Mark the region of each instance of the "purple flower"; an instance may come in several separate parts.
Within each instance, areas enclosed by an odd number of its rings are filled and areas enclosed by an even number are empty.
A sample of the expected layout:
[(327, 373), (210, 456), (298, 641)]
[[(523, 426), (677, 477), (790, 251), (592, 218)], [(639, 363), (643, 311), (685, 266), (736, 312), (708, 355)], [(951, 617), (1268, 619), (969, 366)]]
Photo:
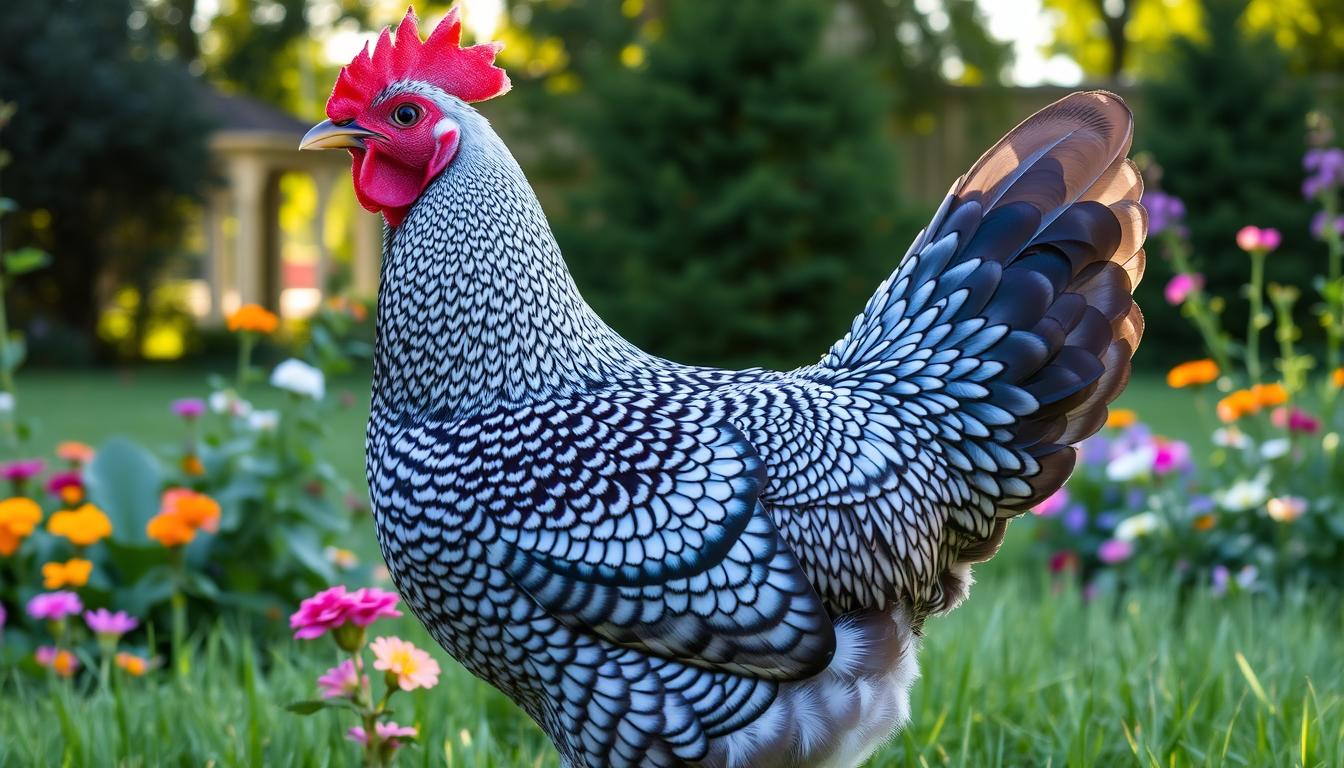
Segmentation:
[(1184, 228), (1182, 222), (1186, 213), (1184, 203), (1178, 198), (1157, 189), (1151, 189), (1143, 192), (1142, 203), (1148, 211), (1149, 225), (1148, 231), (1150, 235), (1156, 235), (1168, 230), (1172, 230), (1178, 234), (1183, 234)]
[(1081, 504), (1074, 504), (1069, 506), (1062, 516), (1062, 521), (1065, 529), (1074, 534), (1082, 533), (1087, 528), (1088, 520), (1088, 516), (1087, 509)]
[(1204, 284), (1204, 276), (1196, 273), (1192, 274), (1182, 273), (1172, 277), (1165, 287), (1164, 292), (1167, 303), (1173, 306), (1178, 306), (1184, 303), (1190, 294), (1203, 288)]
[(138, 620), (123, 611), (109, 612), (105, 607), (96, 610), (84, 612), (84, 620), (89, 629), (98, 635), (119, 637), (135, 629), (139, 624)]
[(172, 401), (171, 409), (174, 414), (186, 420), (191, 420), (199, 417), (205, 413), (206, 407), (206, 403), (201, 398), (183, 398)]
[(6, 480), (17, 483), (23, 482), (43, 472), (46, 464), (40, 459), (25, 459), (8, 462), (0, 466), (0, 475)]
[(66, 591), (57, 591), (35, 595), (28, 603), (26, 609), (31, 618), (54, 621), (59, 621), (69, 616), (77, 614), (83, 609), (82, 601), (74, 592)]
[(397, 594), (372, 587), (365, 587), (357, 590), (351, 594), (350, 620), (358, 626), (367, 626), (381, 618), (396, 618), (402, 615), (396, 607), (398, 599)]
[(1108, 539), (1098, 547), (1097, 556), (1100, 561), (1109, 565), (1117, 564), (1130, 558), (1133, 553), (1133, 547), (1131, 542), (1119, 539)]
[[(1326, 211), (1319, 211), (1313, 217), (1310, 224), (1310, 232), (1317, 240), (1324, 240), (1326, 232), (1327, 222), (1330, 220)], [(1336, 215), (1333, 219), (1334, 230), (1338, 233), (1344, 236), (1344, 216), (1340, 216)]]
[(1191, 515), (1199, 515), (1211, 512), (1217, 507), (1216, 502), (1210, 497), (1206, 495), (1197, 495), (1190, 498), (1188, 502), (1188, 509)]
[(1303, 168), (1309, 173), (1302, 186), (1303, 198), (1314, 199), (1326, 191), (1344, 186), (1344, 150), (1332, 147), (1330, 148), (1313, 148), (1304, 155)]
[[(377, 722), (375, 727), (376, 734), (381, 742), (388, 745), (392, 750), (402, 746), (399, 738), (414, 738), (418, 732), (417, 728), (409, 726), (401, 726), (394, 722)], [(347, 730), (347, 739), (365, 746), (368, 742), (368, 737), (364, 729), (358, 725)]]
[(1154, 459), (1153, 466), (1154, 473), (1159, 476), (1186, 470), (1192, 466), (1190, 449), (1188, 444), (1182, 441), (1164, 441), (1159, 443)]

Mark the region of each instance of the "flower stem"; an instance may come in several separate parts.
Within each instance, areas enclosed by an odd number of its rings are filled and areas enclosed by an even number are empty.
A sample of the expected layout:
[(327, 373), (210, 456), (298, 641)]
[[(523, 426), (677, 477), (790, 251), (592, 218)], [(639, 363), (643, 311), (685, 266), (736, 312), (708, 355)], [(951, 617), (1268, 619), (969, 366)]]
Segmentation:
[(239, 342), (235, 389), (238, 397), (241, 398), (245, 390), (251, 366), (251, 359), (255, 341), (255, 337), (252, 331), (243, 331)]
[(1248, 297), (1250, 305), (1250, 316), (1248, 322), (1246, 350), (1246, 364), (1249, 382), (1253, 385), (1261, 382), (1261, 366), (1259, 352), (1259, 344), (1260, 330), (1265, 324), (1263, 305), (1263, 291), (1265, 251), (1257, 248), (1251, 252), (1252, 268), (1251, 280), (1248, 286)]

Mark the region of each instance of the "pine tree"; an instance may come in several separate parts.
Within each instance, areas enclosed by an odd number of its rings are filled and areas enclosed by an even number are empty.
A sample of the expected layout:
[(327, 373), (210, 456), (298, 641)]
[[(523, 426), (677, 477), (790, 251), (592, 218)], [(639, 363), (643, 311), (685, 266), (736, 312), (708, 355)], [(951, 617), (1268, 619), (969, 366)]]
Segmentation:
[[(1307, 286), (1320, 264), (1311, 256), (1320, 246), (1312, 242), (1307, 229), (1311, 207), (1301, 199), (1302, 157), (1305, 150), (1305, 119), (1310, 107), (1309, 93), (1291, 77), (1286, 57), (1269, 38), (1244, 34), (1241, 23), (1246, 0), (1204, 0), (1207, 42), (1177, 41), (1163, 79), (1150, 84), (1143, 92), (1139, 142), (1162, 168), (1160, 185), (1185, 201), (1193, 251), (1213, 293), (1230, 299), (1225, 321), (1234, 332), (1245, 327), (1247, 315), (1239, 290), (1250, 268), (1246, 257), (1235, 247), (1234, 235), (1244, 224), (1280, 228), (1285, 243), (1266, 269), (1270, 280)], [(1141, 301), (1152, 327), (1185, 331), (1185, 323), (1161, 299), (1161, 287), (1171, 272), (1159, 266), (1141, 288)], [(1193, 331), (1181, 339), (1187, 352), (1195, 348)]]
[(668, 3), (664, 32), (648, 45), (643, 64), (630, 67), (639, 51), (593, 73), (590, 92), (595, 106), (581, 125), (595, 171), (574, 204), (579, 224), (561, 228), (562, 241), (579, 282), (595, 306), (627, 337), (653, 352), (689, 362), (789, 366), (813, 361), (839, 336), (872, 290), (900, 258), (897, 219), (895, 157), (884, 134), (885, 100), (871, 73), (856, 62), (822, 51), (827, 4), (816, 0), (743, 0), (731, 3)]

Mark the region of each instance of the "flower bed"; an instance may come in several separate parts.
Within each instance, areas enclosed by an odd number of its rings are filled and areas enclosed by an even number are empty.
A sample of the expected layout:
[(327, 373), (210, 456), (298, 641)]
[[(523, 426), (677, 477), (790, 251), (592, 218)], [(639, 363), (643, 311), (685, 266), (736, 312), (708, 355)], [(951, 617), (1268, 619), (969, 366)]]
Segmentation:
[[(1185, 585), (1207, 585), (1216, 595), (1232, 590), (1278, 591), (1293, 583), (1337, 588), (1344, 580), (1344, 457), (1340, 450), (1340, 391), (1344, 384), (1344, 220), (1339, 211), (1339, 192), (1344, 186), (1344, 149), (1317, 147), (1306, 154), (1303, 193), (1322, 207), (1313, 221), (1313, 235), (1324, 244), (1326, 273), (1313, 282), (1319, 300), (1309, 310), (1325, 333), (1321, 361), (1301, 348), (1297, 317), (1302, 288), (1265, 282), (1265, 265), (1283, 243), (1278, 231), (1248, 226), (1229, 236), (1229, 243), (1244, 252), (1249, 276), (1244, 292), (1251, 318), (1240, 339), (1225, 331), (1221, 319), (1228, 300), (1208, 293), (1185, 238), (1185, 205), (1157, 189), (1144, 194), (1150, 214), (1150, 234), (1175, 273), (1165, 287), (1165, 297), (1193, 323), (1205, 343), (1209, 357), (1175, 366), (1168, 374), (1167, 384), (1190, 394), (1192, 417), (1204, 424), (1210, 441), (1196, 448), (1206, 460), (1193, 464), (1190, 446), (1155, 435), (1130, 412), (1115, 411), (1105, 431), (1082, 444), (1079, 468), (1063, 490), (1036, 508), (1038, 542), (1053, 572), (1078, 576), (1089, 592), (1142, 579), (1175, 578)], [(1278, 349), (1267, 355), (1270, 340)]]

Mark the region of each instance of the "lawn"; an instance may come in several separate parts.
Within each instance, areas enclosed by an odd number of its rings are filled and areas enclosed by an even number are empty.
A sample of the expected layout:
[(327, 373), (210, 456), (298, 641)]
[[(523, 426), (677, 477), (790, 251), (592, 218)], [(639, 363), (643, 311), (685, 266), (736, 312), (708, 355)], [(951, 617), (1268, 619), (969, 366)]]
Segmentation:
[[(1180, 603), (1172, 591), (1156, 585), (1115, 599), (1083, 601), (1071, 590), (1057, 590), (1045, 579), (1044, 566), (1027, 555), (1027, 532), (1018, 527), (997, 559), (981, 568), (970, 601), (951, 615), (930, 622), (920, 655), (923, 674), (913, 693), (914, 722), (872, 765), (1104, 765), (1177, 766), (1234, 765), (1344, 766), (1344, 667), (1338, 642), (1344, 623), (1337, 596), (1301, 595), (1274, 603), (1256, 595), (1205, 596)], [(350, 724), (328, 713), (306, 718), (284, 712), (283, 703), (313, 697), (315, 676), (335, 659), (329, 640), (252, 649), (225, 628), (200, 628), (190, 672), (181, 679), (164, 670), (107, 690), (73, 690), (14, 675), (3, 682), (6, 705), (0, 728), (0, 764), (351, 765), (358, 752), (341, 735)], [(176, 397), (205, 395), (202, 370), (140, 369), (127, 372), (56, 373), (24, 372), (19, 393), (22, 413), (40, 418), (35, 443), (43, 450), (62, 438), (97, 442), (127, 432), (149, 444), (170, 446), (182, 435), (166, 404)], [(446, 675), (438, 687), (395, 704), (397, 721), (418, 723), (425, 737), (403, 764), (469, 766), (558, 765), (541, 733), (501, 696), (440, 654)], [(1159, 430), (1201, 446), (1204, 432), (1183, 398), (1153, 376), (1137, 376), (1122, 401)], [(354, 404), (329, 423), (325, 455), (360, 488), (367, 376), (331, 382), (332, 390), (350, 389)], [(421, 628), (408, 619), (384, 627), (426, 647), (435, 647)], [(371, 532), (365, 523), (351, 543), (360, 552), (373, 552)], [(250, 394), (260, 407), (269, 406), (277, 395), (263, 384)]]
[[(920, 654), (923, 676), (914, 688), (912, 726), (870, 765), (1033, 766), (1250, 766), (1281, 765), (1336, 766), (1344, 764), (1344, 698), (1338, 640), (1342, 621), (1338, 605), (1297, 598), (1274, 608), (1252, 596), (1196, 599), (1184, 607), (1161, 588), (1130, 594), (1118, 604), (1059, 593), (1018, 567), (987, 565), (969, 602), (949, 616), (931, 622)], [(0, 747), (0, 764), (353, 766), (357, 752), (341, 735), (349, 723), (329, 713), (304, 718), (281, 710), (282, 703), (313, 697), (315, 675), (335, 658), (328, 639), (253, 651), (220, 630), (204, 637), (189, 675), (179, 683), (164, 671), (109, 693), (59, 689), (56, 696), (17, 693), (32, 706), (8, 707)], [(559, 764), (539, 732), (499, 695), (449, 662), (438, 688), (394, 704), (398, 721), (420, 724), (425, 739), (402, 764), (466, 766), (554, 766)], [(432, 647), (422, 630), (407, 620), (402, 636)]]

